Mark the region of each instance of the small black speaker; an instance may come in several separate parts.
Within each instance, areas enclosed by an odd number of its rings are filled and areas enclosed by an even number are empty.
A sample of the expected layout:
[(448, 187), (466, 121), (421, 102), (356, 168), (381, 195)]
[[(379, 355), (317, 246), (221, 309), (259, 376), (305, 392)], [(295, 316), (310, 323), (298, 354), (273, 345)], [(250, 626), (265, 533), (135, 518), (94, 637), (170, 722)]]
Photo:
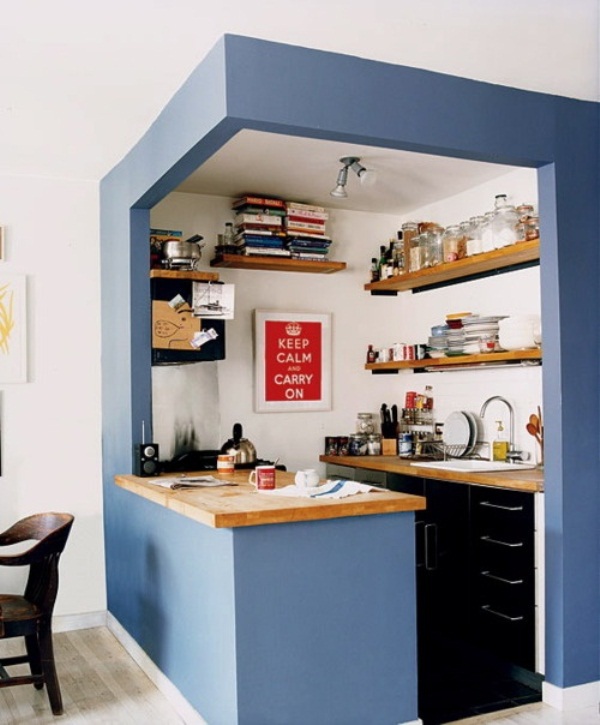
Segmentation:
[(159, 474), (159, 462), (158, 457), (159, 455), (158, 444), (154, 443), (145, 443), (134, 445), (133, 468), (134, 475), (141, 476), (152, 476)]

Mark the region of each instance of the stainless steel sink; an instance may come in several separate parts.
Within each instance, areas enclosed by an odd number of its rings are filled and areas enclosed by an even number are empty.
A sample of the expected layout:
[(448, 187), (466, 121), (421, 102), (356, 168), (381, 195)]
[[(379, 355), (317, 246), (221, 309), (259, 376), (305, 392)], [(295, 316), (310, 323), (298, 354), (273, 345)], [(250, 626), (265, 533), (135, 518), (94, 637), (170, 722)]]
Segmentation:
[(452, 460), (421, 462), (412, 462), (411, 466), (443, 470), (463, 472), (491, 472), (523, 470), (536, 468), (534, 464), (520, 463), (509, 463), (505, 462), (467, 459), (463, 460), (459, 459)]

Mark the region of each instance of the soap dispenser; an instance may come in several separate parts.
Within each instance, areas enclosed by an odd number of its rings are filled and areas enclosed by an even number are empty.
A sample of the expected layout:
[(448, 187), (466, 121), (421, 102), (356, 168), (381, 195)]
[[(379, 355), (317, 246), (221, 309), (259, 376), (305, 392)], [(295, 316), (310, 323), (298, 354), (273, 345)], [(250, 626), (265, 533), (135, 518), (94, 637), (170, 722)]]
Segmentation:
[(501, 420), (496, 421), (497, 429), (497, 434), (496, 438), (493, 442), (492, 449), (492, 461), (506, 461), (509, 444), (504, 435), (504, 426)]

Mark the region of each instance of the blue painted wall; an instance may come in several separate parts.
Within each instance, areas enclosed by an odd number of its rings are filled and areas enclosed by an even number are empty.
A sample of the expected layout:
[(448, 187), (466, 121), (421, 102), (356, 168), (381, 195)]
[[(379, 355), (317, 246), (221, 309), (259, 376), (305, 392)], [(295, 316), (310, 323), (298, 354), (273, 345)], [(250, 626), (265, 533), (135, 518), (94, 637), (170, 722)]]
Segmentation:
[[(101, 187), (103, 331), (103, 418), (105, 513), (109, 609), (122, 612), (127, 598), (126, 573), (142, 565), (125, 523), (124, 506), (132, 515), (143, 502), (127, 500), (112, 484), (113, 474), (131, 470), (131, 445), (140, 438), (142, 420), (150, 421), (150, 394), (148, 281), (146, 277), (148, 210), (242, 127), (521, 165), (539, 169), (540, 209), (542, 224), (542, 316), (544, 331), (544, 392), (546, 427), (547, 638), (547, 680), (560, 688), (600, 680), (600, 548), (598, 537), (600, 507), (598, 443), (599, 433), (598, 337), (599, 123), (597, 104), (507, 88), (399, 66), (228, 35), (218, 43), (127, 157), (103, 180)], [(141, 622), (132, 620), (131, 635), (142, 640)], [(176, 616), (167, 609), (164, 617)]]

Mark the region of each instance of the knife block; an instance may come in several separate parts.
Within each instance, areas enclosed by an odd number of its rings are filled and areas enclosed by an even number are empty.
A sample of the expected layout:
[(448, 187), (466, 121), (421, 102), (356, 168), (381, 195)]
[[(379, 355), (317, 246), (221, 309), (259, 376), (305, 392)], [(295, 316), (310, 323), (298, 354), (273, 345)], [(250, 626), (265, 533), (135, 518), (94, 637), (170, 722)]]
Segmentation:
[(382, 455), (397, 455), (397, 438), (382, 438), (382, 444), (381, 449)]

